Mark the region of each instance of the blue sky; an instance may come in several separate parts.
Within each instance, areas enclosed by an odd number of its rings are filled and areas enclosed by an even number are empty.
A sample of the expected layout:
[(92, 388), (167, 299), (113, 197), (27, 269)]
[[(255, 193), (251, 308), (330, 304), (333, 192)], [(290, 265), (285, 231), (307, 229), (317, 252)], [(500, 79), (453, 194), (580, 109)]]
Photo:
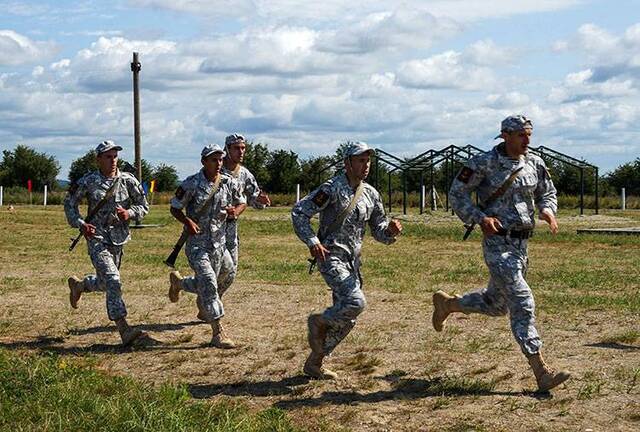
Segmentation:
[(397, 155), (408, 156), (453, 144), (491, 148), (500, 120), (511, 113), (525, 113), (535, 125), (533, 145), (544, 145), (594, 163), (607, 171), (640, 155), (640, 18), (638, 1), (567, 0), (493, 1), (458, 0), (382, 2), (360, 0), (312, 2), (292, 0), (153, 0), (24, 2), (0, 0), (0, 94), (0, 151), (24, 144), (56, 156), (62, 165), (61, 178), (65, 178), (71, 161), (108, 137), (125, 146), (124, 157), (133, 160), (130, 59), (132, 50), (140, 52), (141, 63), (143, 157), (153, 163), (172, 163), (183, 177), (199, 168), (198, 152), (205, 143), (222, 142), (225, 135), (236, 131), (273, 148), (292, 149), (303, 157), (331, 153), (342, 140), (358, 139)]

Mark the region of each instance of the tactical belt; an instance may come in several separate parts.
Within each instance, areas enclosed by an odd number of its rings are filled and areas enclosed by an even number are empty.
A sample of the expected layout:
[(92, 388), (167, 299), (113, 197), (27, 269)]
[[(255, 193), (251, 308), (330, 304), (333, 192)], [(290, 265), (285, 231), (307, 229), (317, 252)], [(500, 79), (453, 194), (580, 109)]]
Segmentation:
[(530, 229), (520, 230), (508, 230), (501, 227), (496, 234), (500, 236), (507, 236), (513, 238), (520, 239), (522, 240), (532, 238), (534, 230)]

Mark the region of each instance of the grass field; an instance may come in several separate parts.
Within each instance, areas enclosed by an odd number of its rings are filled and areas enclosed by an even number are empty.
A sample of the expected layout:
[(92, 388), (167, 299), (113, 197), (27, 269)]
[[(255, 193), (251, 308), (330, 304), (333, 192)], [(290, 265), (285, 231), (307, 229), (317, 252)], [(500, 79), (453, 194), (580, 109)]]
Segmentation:
[[(390, 431), (403, 430), (481, 431), (640, 430), (640, 236), (575, 235), (577, 227), (640, 226), (640, 212), (609, 211), (599, 216), (560, 215), (561, 234), (552, 238), (541, 225), (530, 245), (530, 266), (528, 277), (536, 298), (538, 322), (548, 363), (571, 371), (574, 377), (548, 396), (534, 394), (535, 382), (509, 331), (508, 319), (461, 315), (451, 318), (443, 334), (430, 328), (431, 293), (439, 289), (460, 293), (485, 285), (488, 275), (481, 256), (479, 234), (461, 243), (462, 225), (445, 213), (401, 216), (405, 230), (396, 245), (384, 246), (367, 239), (363, 256), (363, 276), (368, 305), (357, 326), (326, 363), (341, 375), (336, 382), (309, 381), (299, 373), (306, 356), (306, 316), (327, 306), (331, 297), (319, 274), (307, 275), (306, 248), (293, 236), (287, 208), (248, 211), (242, 216), (239, 278), (225, 297), (226, 326), (240, 348), (222, 352), (205, 346), (211, 336), (209, 327), (197, 321), (194, 297), (185, 293), (176, 305), (167, 301), (168, 269), (162, 263), (181, 231), (163, 206), (154, 206), (146, 222), (163, 226), (133, 231), (134, 240), (126, 247), (121, 271), (130, 323), (140, 325), (157, 343), (124, 351), (104, 308), (104, 296), (98, 293), (83, 294), (78, 311), (69, 307), (66, 277), (93, 271), (83, 245), (68, 253), (69, 238), (76, 233), (66, 225), (61, 207), (18, 207), (15, 212), (0, 210), (0, 429), (5, 430), (169, 430), (271, 431), (316, 430)], [(182, 273), (190, 273), (183, 255), (177, 262)]]

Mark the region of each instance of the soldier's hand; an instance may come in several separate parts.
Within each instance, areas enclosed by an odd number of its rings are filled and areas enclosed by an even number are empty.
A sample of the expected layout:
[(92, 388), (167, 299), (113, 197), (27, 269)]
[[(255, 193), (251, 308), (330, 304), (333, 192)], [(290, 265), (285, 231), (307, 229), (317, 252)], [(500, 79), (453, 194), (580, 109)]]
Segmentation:
[(128, 210), (123, 208), (123, 207), (118, 206), (116, 209), (117, 217), (122, 221), (126, 221), (130, 219), (130, 216)]
[(399, 220), (393, 219), (392, 219), (389, 224), (387, 228), (387, 232), (390, 236), (395, 237), (400, 234), (402, 230), (402, 226)]
[(497, 233), (499, 229), (503, 228), (501, 223), (497, 218), (491, 217), (486, 217), (481, 221), (480, 225), (484, 235), (489, 236), (493, 235)]
[(330, 253), (328, 249), (327, 249), (321, 244), (317, 244), (311, 247), (310, 248), (310, 254), (320, 262), (324, 261), (326, 257)]
[(555, 216), (550, 210), (544, 209), (541, 213), (540, 215), (541, 219), (545, 220), (549, 225), (550, 230), (553, 235), (557, 234), (559, 230), (559, 228), (556, 217)]
[(226, 218), (229, 220), (234, 220), (238, 218), (239, 214), (239, 212), (237, 208), (233, 206), (229, 206), (225, 208), (226, 214)]
[(200, 233), (200, 229), (198, 225), (191, 219), (190, 218), (186, 218), (185, 225), (186, 226), (188, 231), (190, 235), (195, 235)]
[(256, 198), (259, 203), (266, 206), (270, 206), (271, 205), (271, 201), (269, 197), (264, 191), (260, 191), (260, 192)]
[(93, 224), (85, 223), (80, 226), (80, 228), (82, 233), (84, 237), (88, 240), (94, 237), (96, 233), (96, 228)]

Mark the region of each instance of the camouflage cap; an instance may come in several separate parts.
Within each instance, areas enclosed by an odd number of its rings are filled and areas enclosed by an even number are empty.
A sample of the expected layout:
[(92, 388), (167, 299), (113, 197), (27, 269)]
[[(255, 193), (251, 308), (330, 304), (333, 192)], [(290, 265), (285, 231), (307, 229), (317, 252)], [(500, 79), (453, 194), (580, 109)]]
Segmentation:
[(201, 154), (201, 158), (204, 159), (212, 154), (217, 153), (221, 153), (223, 157), (227, 154), (225, 152), (219, 145), (215, 144), (208, 144), (202, 149)]
[(507, 132), (509, 133), (526, 129), (527, 128), (533, 128), (531, 120), (530, 120), (523, 115), (511, 115), (503, 120), (501, 123), (501, 133), (493, 139), (501, 138), (502, 132)]
[(240, 134), (235, 133), (230, 135), (225, 138), (225, 146), (231, 145), (236, 143), (238, 142), (242, 142), (246, 141), (244, 136)]
[(374, 153), (376, 151), (366, 143), (361, 141), (355, 141), (357, 142), (352, 142), (346, 147), (345, 152), (345, 158), (353, 156), (359, 155), (366, 152)]
[(114, 150), (121, 151), (122, 147), (118, 145), (116, 145), (114, 141), (110, 140), (105, 140), (100, 143), (95, 149), (97, 155), (106, 152), (110, 150)]

